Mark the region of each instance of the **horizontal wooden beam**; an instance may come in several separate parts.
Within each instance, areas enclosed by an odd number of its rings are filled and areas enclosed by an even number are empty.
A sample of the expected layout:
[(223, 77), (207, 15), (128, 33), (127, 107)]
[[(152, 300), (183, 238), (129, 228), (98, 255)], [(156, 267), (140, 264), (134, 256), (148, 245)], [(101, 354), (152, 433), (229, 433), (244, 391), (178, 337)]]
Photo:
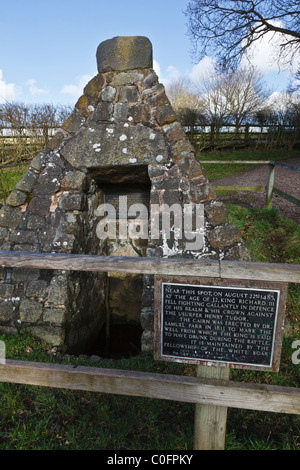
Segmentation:
[(296, 388), (243, 383), (195, 377), (170, 375), (123, 370), (105, 369), (93, 367), (88, 367), (47, 363), (38, 363), (23, 361), (7, 360), (6, 364), (0, 365), (0, 382), (14, 383), (58, 388), (74, 390), (80, 390), (121, 395), (135, 396), (209, 405), (214, 405), (238, 408), (293, 414), (300, 414), (300, 390)]
[(278, 282), (289, 282), (300, 283), (300, 265), (289, 264), (263, 263), (222, 260), (175, 258), (127, 257), (70, 254), (56, 253), (40, 253), (5, 251), (0, 251), (0, 266), (4, 267), (80, 271), (117, 272), (163, 275), (209, 277), (254, 280), (266, 280)]
[(300, 200), (297, 198), (289, 194), (288, 194), (281, 190), (275, 187), (273, 187), (273, 192), (281, 197), (298, 206), (299, 208), (300, 206)]
[(277, 161), (270, 161), (270, 164), (277, 166), (283, 167), (283, 168), (298, 172), (300, 172), (300, 167), (297, 167), (287, 164)]
[(266, 186), (242, 186), (227, 186), (229, 185), (223, 186), (214, 186), (213, 184), (213, 188), (218, 191), (225, 191), (223, 190), (230, 191), (266, 191)]
[(272, 162), (270, 161), (259, 161), (247, 160), (243, 161), (243, 160), (219, 160), (201, 160), (201, 157), (199, 161), (202, 165), (202, 163), (207, 164), (247, 164), (252, 165), (252, 164), (256, 165), (263, 164), (269, 164)]

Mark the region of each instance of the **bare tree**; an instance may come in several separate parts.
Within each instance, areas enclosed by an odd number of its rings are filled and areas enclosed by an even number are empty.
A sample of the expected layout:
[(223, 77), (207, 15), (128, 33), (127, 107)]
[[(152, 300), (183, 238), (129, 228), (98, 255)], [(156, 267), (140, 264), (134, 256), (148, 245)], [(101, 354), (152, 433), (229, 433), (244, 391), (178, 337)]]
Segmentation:
[(194, 44), (194, 54), (198, 61), (206, 55), (215, 56), (222, 65), (236, 64), (250, 47), (254, 43), (261, 40), (267, 33), (273, 33), (280, 38), (278, 60), (283, 58), (290, 62), (300, 50), (300, 28), (299, 24), (300, 8), (299, 0), (191, 0), (184, 12), (188, 19), (188, 32)]
[(198, 116), (201, 112), (202, 108), (202, 105), (192, 82), (189, 78), (185, 77), (180, 78), (172, 81), (168, 86), (166, 91), (172, 105), (182, 125), (189, 126), (193, 131), (193, 127), (197, 121)]
[(245, 68), (245, 67), (234, 72), (229, 73), (228, 79), (230, 91), (228, 99), (231, 117), (237, 132), (241, 125), (246, 123), (255, 113), (261, 110), (266, 106), (268, 95), (262, 76), (255, 68), (249, 67)]

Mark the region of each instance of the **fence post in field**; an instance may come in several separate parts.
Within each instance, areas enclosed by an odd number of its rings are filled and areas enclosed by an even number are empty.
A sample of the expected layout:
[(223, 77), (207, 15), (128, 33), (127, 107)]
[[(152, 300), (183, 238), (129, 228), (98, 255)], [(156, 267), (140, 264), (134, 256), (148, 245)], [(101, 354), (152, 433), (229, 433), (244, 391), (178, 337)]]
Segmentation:
[(211, 124), (210, 138), (211, 146), (214, 146), (215, 140), (215, 125), (213, 124)]
[[(195, 404), (194, 432), (194, 442), (193, 446), (194, 450), (224, 450), (225, 446), (226, 425), (227, 417), (227, 407), (223, 406)], [(230, 368), (224, 367), (216, 367), (201, 365), (197, 366), (197, 377), (216, 379), (229, 381), (230, 373)]]
[(266, 208), (270, 209), (271, 207), (272, 209), (272, 201), (274, 186), (275, 166), (273, 163), (270, 163), (269, 166), (268, 177), (266, 191)]

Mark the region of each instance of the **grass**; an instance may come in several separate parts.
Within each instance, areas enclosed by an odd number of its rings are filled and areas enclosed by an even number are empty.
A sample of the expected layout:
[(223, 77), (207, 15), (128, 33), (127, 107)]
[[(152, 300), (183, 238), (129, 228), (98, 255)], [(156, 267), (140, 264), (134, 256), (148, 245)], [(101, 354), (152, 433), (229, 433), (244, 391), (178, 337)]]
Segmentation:
[[(211, 160), (220, 160), (222, 161), (239, 160), (243, 163), (243, 160), (264, 161), (274, 160), (276, 161), (291, 158), (300, 157), (300, 150), (285, 150), (284, 152), (281, 150), (246, 150), (224, 151), (215, 151), (198, 153), (198, 159), (201, 163)], [(214, 180), (238, 174), (255, 168), (258, 165), (248, 164), (231, 164), (225, 165), (207, 164), (203, 163), (203, 167), (206, 175), (210, 180)]]
[(28, 170), (28, 164), (20, 164), (16, 166), (4, 168), (0, 168), (0, 202), (6, 199), (11, 191), (12, 191), (23, 176)]

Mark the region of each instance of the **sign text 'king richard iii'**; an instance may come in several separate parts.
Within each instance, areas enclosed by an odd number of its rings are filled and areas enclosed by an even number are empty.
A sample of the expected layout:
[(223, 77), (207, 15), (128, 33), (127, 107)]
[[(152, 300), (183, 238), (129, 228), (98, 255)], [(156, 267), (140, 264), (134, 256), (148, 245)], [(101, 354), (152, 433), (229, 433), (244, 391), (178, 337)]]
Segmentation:
[[(204, 363), (216, 365), (227, 365), (233, 367), (274, 370), (274, 359), (278, 354), (278, 346), (281, 345), (282, 315), (279, 319), (278, 311), (282, 308), (280, 302), (282, 294), (280, 288), (266, 286), (262, 287), (247, 284), (238, 286), (218, 285), (212, 285), (188, 283), (173, 281), (169, 282), (161, 281), (159, 285), (159, 296), (156, 326), (156, 353), (157, 359), (181, 362)], [(275, 369), (279, 368), (276, 360)]]

